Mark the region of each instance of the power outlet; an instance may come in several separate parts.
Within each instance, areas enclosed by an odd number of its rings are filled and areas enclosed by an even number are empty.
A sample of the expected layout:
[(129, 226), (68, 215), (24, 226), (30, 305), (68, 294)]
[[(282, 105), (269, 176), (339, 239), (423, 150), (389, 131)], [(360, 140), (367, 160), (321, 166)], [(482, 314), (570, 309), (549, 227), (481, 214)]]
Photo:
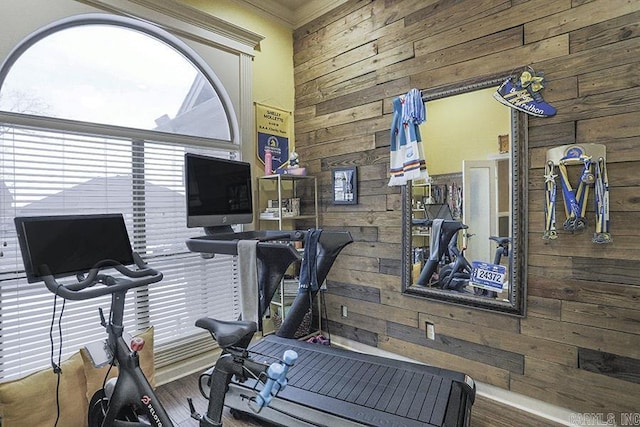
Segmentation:
[(348, 317), (348, 311), (347, 306), (343, 305), (341, 307), (341, 313), (342, 317)]
[(435, 340), (435, 326), (433, 323), (426, 321), (428, 322), (425, 322), (426, 327), (426, 331), (427, 339), (431, 340)]

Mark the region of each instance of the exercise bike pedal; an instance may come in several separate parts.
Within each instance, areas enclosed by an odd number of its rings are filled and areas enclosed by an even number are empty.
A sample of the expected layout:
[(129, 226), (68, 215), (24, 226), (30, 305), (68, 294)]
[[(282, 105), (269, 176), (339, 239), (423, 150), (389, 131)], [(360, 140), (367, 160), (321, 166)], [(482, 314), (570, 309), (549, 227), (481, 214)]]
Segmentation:
[(196, 411), (192, 398), (187, 398), (187, 400), (189, 408), (191, 418), (192, 418), (199, 421), (200, 420), (202, 419), (202, 415)]

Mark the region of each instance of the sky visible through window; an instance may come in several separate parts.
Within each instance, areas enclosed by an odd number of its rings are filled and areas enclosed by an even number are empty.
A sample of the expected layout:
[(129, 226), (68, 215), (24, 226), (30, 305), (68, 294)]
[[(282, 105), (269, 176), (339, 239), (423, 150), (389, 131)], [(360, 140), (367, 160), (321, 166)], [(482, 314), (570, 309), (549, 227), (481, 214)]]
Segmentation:
[(229, 139), (228, 125), (224, 116), (217, 116), (224, 122), (208, 121), (209, 130), (203, 131), (203, 125), (193, 112), (204, 105), (214, 103), (207, 111), (225, 111), (212, 86), (185, 56), (169, 45), (142, 32), (120, 26), (101, 24), (90, 24), (63, 29), (48, 35), (29, 47), (13, 64), (0, 88), (0, 110), (38, 115), (148, 130), (160, 130), (190, 135)]
[[(28, 46), (12, 64), (0, 86), (0, 110), (79, 121), (227, 140), (232, 139), (225, 109), (212, 85), (185, 55), (170, 45), (141, 31), (115, 24), (84, 24), (52, 32)], [(41, 133), (22, 133), (18, 136), (5, 134), (0, 126), (0, 149), (11, 156), (0, 156), (0, 177), (5, 191), (17, 208), (94, 178), (119, 175), (131, 175), (131, 142), (122, 147), (114, 140), (107, 143), (105, 138), (76, 138), (71, 135), (64, 138), (65, 151), (59, 151), (63, 140)], [(52, 150), (60, 153), (53, 156), (46, 155), (46, 164), (38, 160)], [(147, 182), (161, 181), (160, 177), (147, 175)], [(56, 182), (48, 183), (47, 177), (57, 176)]]

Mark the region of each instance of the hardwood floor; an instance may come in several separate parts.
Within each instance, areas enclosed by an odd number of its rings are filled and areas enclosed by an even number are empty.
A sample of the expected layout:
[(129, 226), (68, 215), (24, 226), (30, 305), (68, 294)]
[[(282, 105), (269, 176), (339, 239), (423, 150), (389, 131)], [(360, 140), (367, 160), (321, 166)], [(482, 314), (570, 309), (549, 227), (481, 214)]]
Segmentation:
[[(155, 392), (172, 419), (176, 427), (198, 427), (198, 420), (191, 418), (187, 401), (188, 397), (192, 398), (196, 410), (201, 413), (205, 413), (207, 408), (207, 400), (201, 395), (198, 385), (198, 380), (200, 373), (196, 373), (164, 385), (158, 387)], [(225, 408), (222, 422), (225, 427), (270, 426), (270, 424), (246, 417), (239, 420), (235, 419), (230, 413), (229, 409)]]

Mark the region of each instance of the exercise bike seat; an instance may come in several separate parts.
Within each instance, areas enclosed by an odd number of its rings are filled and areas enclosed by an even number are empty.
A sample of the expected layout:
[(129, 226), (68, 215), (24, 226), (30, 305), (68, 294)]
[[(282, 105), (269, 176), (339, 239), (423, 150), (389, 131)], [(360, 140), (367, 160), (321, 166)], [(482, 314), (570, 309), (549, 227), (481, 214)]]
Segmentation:
[(224, 321), (206, 317), (196, 320), (195, 326), (208, 330), (221, 348), (226, 349), (230, 347), (237, 347), (246, 348), (250, 342), (254, 334), (257, 330), (257, 326), (255, 322), (249, 321)]
[(511, 240), (511, 238), (510, 237), (506, 237), (490, 236), (489, 239), (496, 242), (498, 245), (502, 246), (510, 242)]

